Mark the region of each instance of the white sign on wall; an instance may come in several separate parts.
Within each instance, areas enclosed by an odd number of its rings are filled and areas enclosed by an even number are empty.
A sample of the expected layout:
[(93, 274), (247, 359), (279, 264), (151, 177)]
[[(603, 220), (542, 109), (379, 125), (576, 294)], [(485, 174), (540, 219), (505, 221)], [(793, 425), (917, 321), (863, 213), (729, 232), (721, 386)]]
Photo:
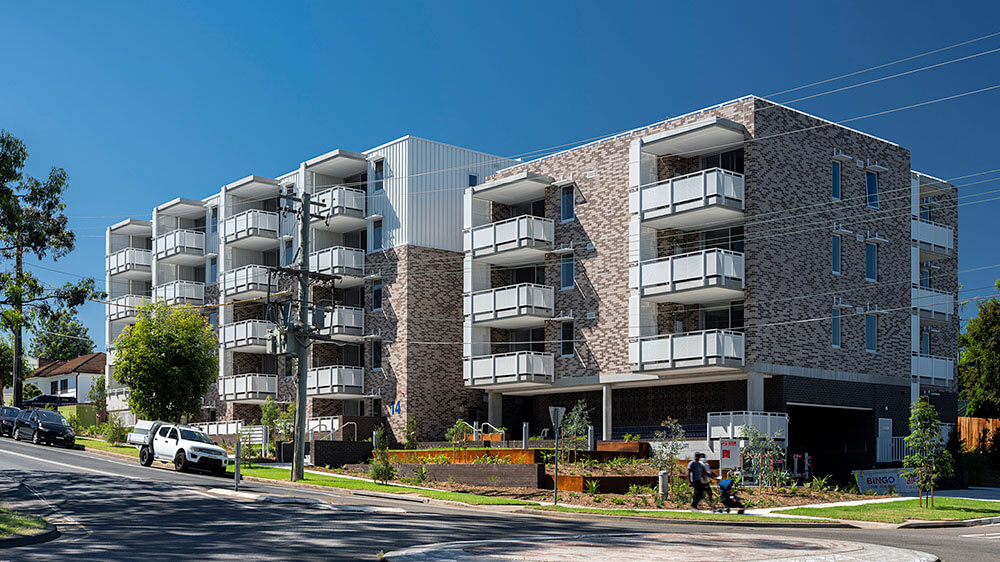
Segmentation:
[(741, 467), (741, 457), (739, 444), (739, 440), (720, 440), (720, 469), (733, 469)]

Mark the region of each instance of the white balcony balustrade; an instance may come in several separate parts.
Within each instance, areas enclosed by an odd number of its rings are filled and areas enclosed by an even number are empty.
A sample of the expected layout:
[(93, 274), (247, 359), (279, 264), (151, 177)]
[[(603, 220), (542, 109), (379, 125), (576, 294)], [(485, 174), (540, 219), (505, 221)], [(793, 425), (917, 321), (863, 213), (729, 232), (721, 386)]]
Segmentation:
[(221, 326), (219, 339), (224, 349), (249, 353), (265, 353), (267, 334), (268, 330), (276, 328), (276, 324), (270, 321), (256, 320), (248, 320)]
[(954, 254), (954, 232), (952, 228), (916, 217), (911, 217), (911, 239), (920, 250), (920, 258), (921, 262), (947, 258)]
[(151, 280), (152, 251), (146, 249), (134, 248), (124, 248), (106, 256), (106, 269), (111, 277), (134, 280)]
[(705, 250), (653, 259), (631, 264), (629, 270), (629, 288), (638, 289), (641, 297), (657, 302), (672, 302), (688, 304), (708, 303), (743, 298), (744, 280), (744, 257), (742, 253), (718, 249)]
[(310, 253), (310, 270), (315, 272), (341, 276), (335, 283), (337, 288), (346, 288), (364, 285), (365, 265), (365, 251), (360, 249), (344, 247), (332, 247)]
[(153, 244), (153, 251), (157, 260), (164, 263), (193, 266), (204, 264), (205, 244), (205, 234), (202, 232), (186, 230), (175, 230), (154, 239)]
[(683, 373), (714, 372), (741, 369), (745, 362), (744, 333), (725, 330), (707, 330), (645, 337), (629, 342), (629, 360), (633, 371), (642, 372), (666, 371)]
[(365, 212), (365, 191), (339, 186), (332, 188), (321, 191), (313, 196), (313, 213), (324, 218), (316, 218), (311, 222), (314, 228), (338, 232), (349, 232), (366, 227)]
[(954, 377), (955, 361), (952, 357), (947, 357), (913, 353), (911, 363), (911, 375), (914, 377), (919, 377), (933, 384), (945, 385), (949, 385)]
[(320, 334), (346, 341), (362, 341), (364, 333), (364, 310), (360, 308), (340, 306), (324, 310), (322, 316), (322, 322), (317, 328)]
[(526, 215), (471, 228), (464, 231), (464, 248), (466, 253), (484, 262), (499, 265), (516, 265), (540, 262), (544, 260), (545, 254), (552, 249), (554, 226), (554, 220)]
[(707, 224), (718, 225), (738, 220), (743, 216), (745, 180), (743, 175), (718, 168), (714, 168), (664, 180), (654, 184), (634, 188), (629, 194), (629, 205), (631, 214), (638, 214), (644, 226), (655, 228), (689, 229), (700, 228)]
[(113, 412), (117, 412), (129, 410), (128, 400), (129, 396), (129, 389), (124, 387), (108, 389), (106, 393), (106, 406), (108, 411)]
[[(228, 297), (246, 297), (261, 296), (267, 293), (269, 280), (268, 267), (259, 265), (250, 265), (224, 272), (220, 280), (220, 288), (223, 294)], [(271, 276), (270, 285), (272, 293), (277, 290), (277, 276)]]
[(149, 297), (140, 295), (125, 295), (119, 297), (113, 298), (107, 306), (107, 316), (110, 321), (131, 324), (135, 323), (138, 315), (138, 306), (145, 304), (149, 301)]
[(307, 396), (334, 398), (362, 398), (364, 394), (364, 368), (356, 366), (325, 366), (309, 369), (307, 376)]
[(252, 209), (227, 218), (221, 223), (221, 234), (224, 241), (231, 246), (255, 250), (264, 250), (273, 248), (278, 245), (278, 231), (279, 217), (276, 213)]
[(269, 397), (276, 398), (277, 392), (278, 376), (273, 374), (239, 374), (224, 376), (218, 379), (218, 389), (220, 398), (225, 401), (230, 402), (259, 404), (263, 402)]
[(955, 310), (956, 297), (953, 293), (912, 285), (911, 290), (911, 306), (918, 310), (922, 320), (933, 322), (949, 322)]
[(552, 319), (554, 307), (554, 287), (527, 283), (512, 286), (483, 290), (464, 295), (464, 312), (474, 324), (500, 328), (520, 328), (542, 326), (546, 319)]
[(788, 414), (783, 412), (766, 412), (732, 411), (730, 412), (712, 412), (707, 414), (707, 435), (709, 440), (730, 439), (744, 439), (747, 435), (746, 428), (753, 427), (761, 433), (782, 442), (786, 441), (788, 437)]
[(204, 294), (205, 284), (200, 282), (182, 280), (178, 280), (162, 284), (154, 288), (153, 293), (154, 300), (161, 300), (169, 304), (202, 304), (204, 301)]
[(523, 351), (464, 358), (463, 374), (466, 387), (514, 389), (522, 387), (526, 388), (549, 385), (554, 381), (553, 355), (549, 353)]

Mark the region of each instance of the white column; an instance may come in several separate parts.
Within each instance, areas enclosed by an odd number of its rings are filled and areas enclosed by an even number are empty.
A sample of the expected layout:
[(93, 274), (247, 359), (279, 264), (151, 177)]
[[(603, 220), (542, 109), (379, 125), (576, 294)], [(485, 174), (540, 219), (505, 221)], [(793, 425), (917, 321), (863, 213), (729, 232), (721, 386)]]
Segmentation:
[(918, 401), (920, 398), (920, 384), (918, 378), (911, 378), (910, 388), (910, 392), (911, 404)]
[(764, 410), (764, 375), (761, 373), (748, 373), (747, 384), (747, 411), (760, 412)]
[(611, 385), (605, 384), (602, 388), (602, 439), (609, 442), (612, 438), (612, 390)]
[(498, 428), (502, 426), (502, 394), (499, 392), (492, 391), (494, 392), (487, 392), (488, 416), (488, 422), (492, 425)]

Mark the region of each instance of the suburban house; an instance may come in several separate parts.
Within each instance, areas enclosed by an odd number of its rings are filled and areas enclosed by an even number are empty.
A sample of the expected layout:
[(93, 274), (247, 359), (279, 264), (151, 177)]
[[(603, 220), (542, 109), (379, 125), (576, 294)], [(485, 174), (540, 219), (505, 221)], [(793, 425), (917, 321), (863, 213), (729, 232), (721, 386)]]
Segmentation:
[(89, 396), (93, 381), (104, 376), (106, 361), (106, 355), (102, 352), (95, 352), (67, 360), (47, 361), (43, 359), (39, 360), (40, 366), (35, 369), (31, 375), (25, 378), (24, 383), (36, 386), (46, 395), (58, 396), (64, 398), (70, 398), (81, 404), (91, 402)]

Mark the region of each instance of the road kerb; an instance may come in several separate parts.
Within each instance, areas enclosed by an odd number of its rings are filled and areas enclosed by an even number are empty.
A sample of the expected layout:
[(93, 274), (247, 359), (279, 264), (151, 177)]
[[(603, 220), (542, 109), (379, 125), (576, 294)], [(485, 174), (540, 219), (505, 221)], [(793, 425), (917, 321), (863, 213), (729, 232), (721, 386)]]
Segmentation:
[(539, 517), (551, 517), (565, 519), (606, 520), (638, 521), (664, 524), (724, 526), (771, 528), (858, 528), (854, 525), (843, 521), (832, 520), (821, 522), (796, 522), (783, 521), (779, 518), (775, 518), (775, 521), (742, 521), (736, 520), (730, 521), (651, 517), (574, 512), (566, 512), (539, 510), (528, 508), (521, 508), (515, 513)]
[(5, 538), (0, 538), (0, 549), (9, 548), (44, 543), (55, 539), (59, 537), (60, 533), (55, 525), (48, 523), (46, 528), (36, 533), (27, 535), (22, 535)]
[(970, 527), (1000, 524), (1000, 517), (989, 517), (983, 518), (958, 521), (914, 521), (901, 524), (897, 527), (901, 529), (924, 528), (938, 528), (961, 527)]

